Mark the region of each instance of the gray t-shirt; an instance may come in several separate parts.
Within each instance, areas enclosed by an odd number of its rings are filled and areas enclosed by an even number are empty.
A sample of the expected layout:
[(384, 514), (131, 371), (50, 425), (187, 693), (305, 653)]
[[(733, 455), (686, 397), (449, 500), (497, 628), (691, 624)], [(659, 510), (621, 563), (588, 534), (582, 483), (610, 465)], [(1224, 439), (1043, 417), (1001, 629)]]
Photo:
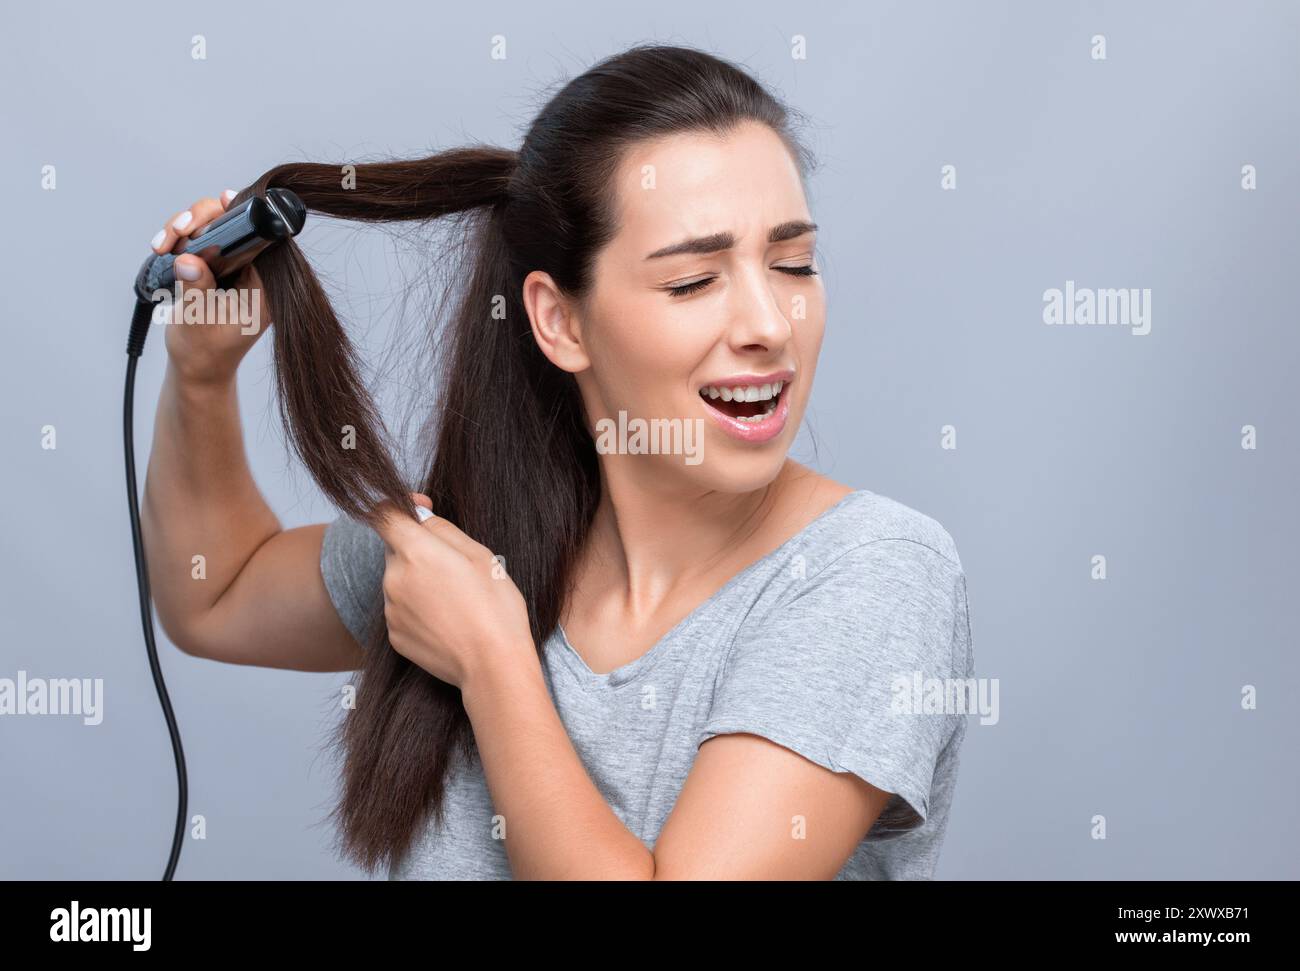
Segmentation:
[[(846, 496), (773, 552), (740, 571), (644, 654), (611, 672), (594, 674), (558, 627), (543, 645), (543, 676), (566, 731), (592, 780), (615, 814), (651, 850), (704, 740), (720, 733), (745, 732), (765, 737), (831, 770), (852, 772), (894, 796), (835, 879), (928, 879), (933, 876), (953, 794), (966, 722), (961, 704), (934, 702), (974, 675), (965, 577), (953, 540), (938, 522), (890, 498), (861, 489)], [(438, 830), (431, 817), (409, 852), (390, 869), (389, 879), (511, 879), (505, 844), (494, 836), (494, 809), (478, 756), (449, 777), (445, 824)], [(383, 543), (373, 529), (342, 516), (326, 528), (321, 559), (322, 577), (341, 618), (363, 644), (367, 619), (382, 616), (366, 606), (382, 599)]]

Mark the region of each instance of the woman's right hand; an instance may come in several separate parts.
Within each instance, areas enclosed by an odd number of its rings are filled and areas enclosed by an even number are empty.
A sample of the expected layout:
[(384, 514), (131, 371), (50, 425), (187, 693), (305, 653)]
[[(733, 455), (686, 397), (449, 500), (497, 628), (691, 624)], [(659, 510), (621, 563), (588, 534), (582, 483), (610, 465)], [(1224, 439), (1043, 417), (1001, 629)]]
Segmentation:
[[(263, 300), (262, 282), (253, 265), (248, 265), (223, 287), (220, 296), (216, 295), (217, 283), (207, 263), (198, 256), (187, 254), (177, 258), (175, 267), (181, 290), (181, 302), (172, 306), (166, 328), (166, 349), (172, 364), (184, 379), (205, 383), (232, 380), (240, 362), (261, 334), (268, 322)], [(227, 189), (219, 198), (203, 198), (171, 217), (150, 244), (155, 253), (177, 252), (199, 230), (222, 215), (236, 193)]]

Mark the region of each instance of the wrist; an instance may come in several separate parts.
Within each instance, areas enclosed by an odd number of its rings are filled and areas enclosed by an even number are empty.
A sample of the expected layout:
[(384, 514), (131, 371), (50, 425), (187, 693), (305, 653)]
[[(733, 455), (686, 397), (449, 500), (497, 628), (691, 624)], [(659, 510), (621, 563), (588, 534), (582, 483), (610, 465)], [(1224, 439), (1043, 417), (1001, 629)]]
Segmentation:
[(549, 698), (537, 653), (531, 641), (516, 649), (485, 652), (478, 656), (475, 663), (466, 673), (460, 687), (463, 704), (472, 721), (493, 705), (500, 703), (512, 704), (538, 691)]
[(229, 369), (216, 369), (200, 367), (190, 362), (181, 362), (169, 356), (166, 376), (183, 399), (203, 402), (225, 397), (234, 392), (236, 385), (236, 371)]

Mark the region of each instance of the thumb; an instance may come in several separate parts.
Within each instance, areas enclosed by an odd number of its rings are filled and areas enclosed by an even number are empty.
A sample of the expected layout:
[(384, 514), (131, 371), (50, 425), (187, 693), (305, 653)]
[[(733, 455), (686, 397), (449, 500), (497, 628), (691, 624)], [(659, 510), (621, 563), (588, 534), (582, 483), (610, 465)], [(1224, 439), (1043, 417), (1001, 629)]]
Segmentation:
[(182, 294), (189, 289), (210, 290), (215, 288), (216, 282), (211, 270), (203, 259), (192, 254), (183, 254), (175, 259), (174, 270), (182, 288)]
[(416, 512), (419, 522), (423, 523), (434, 517), (432, 511), (432, 503), (429, 497), (419, 493), (410, 493), (411, 497), (416, 507)]

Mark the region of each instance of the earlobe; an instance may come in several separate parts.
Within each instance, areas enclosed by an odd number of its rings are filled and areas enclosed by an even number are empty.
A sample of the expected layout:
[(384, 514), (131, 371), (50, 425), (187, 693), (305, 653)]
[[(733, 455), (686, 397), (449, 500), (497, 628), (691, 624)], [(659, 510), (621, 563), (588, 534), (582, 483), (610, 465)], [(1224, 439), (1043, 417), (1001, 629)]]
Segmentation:
[(523, 300), (534, 337), (543, 354), (554, 364), (563, 370), (574, 373), (584, 370), (590, 365), (582, 341), (581, 324), (569, 298), (562, 293), (549, 275), (541, 271), (533, 271), (525, 278), (523, 286)]

